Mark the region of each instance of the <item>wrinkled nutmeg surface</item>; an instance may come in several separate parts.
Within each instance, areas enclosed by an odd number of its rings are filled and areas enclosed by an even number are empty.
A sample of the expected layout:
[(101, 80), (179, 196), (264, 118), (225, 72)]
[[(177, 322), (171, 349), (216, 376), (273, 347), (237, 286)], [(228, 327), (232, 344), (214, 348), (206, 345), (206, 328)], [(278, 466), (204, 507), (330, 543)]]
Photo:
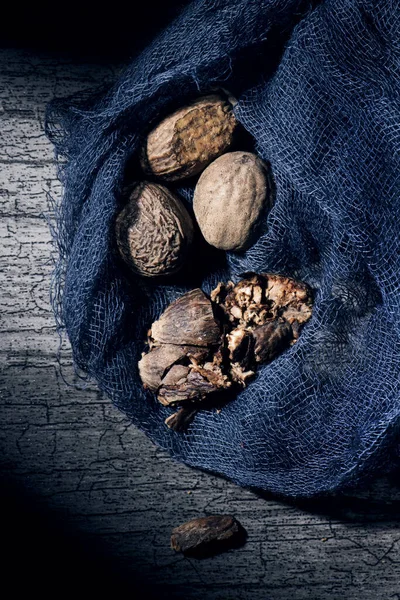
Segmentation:
[(148, 341), (149, 350), (139, 362), (139, 371), (144, 386), (156, 393), (159, 401), (165, 406), (178, 407), (183, 406), (187, 411), (179, 411), (167, 418), (166, 423), (170, 428), (180, 432), (193, 418), (196, 410), (200, 409), (203, 400), (216, 392), (242, 389), (256, 373), (258, 364), (270, 362), (296, 342), (305, 323), (310, 319), (312, 312), (312, 294), (308, 285), (290, 278), (275, 274), (259, 274), (251, 273), (237, 283), (219, 283), (208, 298), (200, 288), (188, 292), (169, 305), (150, 330)]
[(197, 518), (183, 524), (173, 529), (171, 537), (171, 548), (177, 552), (181, 552), (189, 556), (198, 557), (203, 557), (218, 553), (240, 545), (245, 541), (246, 534), (243, 528), (235, 518), (229, 515), (213, 515), (205, 517)]
[(260, 218), (268, 212), (272, 205), (272, 180), (270, 171), (266, 164), (253, 153), (240, 151), (226, 153), (219, 157), (206, 168), (199, 179), (194, 192), (193, 207), (196, 219), (204, 237), (209, 244), (219, 249), (238, 251), (247, 248), (254, 239)]
[(130, 196), (128, 203), (117, 217), (116, 224), (116, 231), (117, 243), (120, 253), (127, 264), (136, 272), (144, 277), (166, 276), (176, 273), (184, 264), (193, 240), (193, 224), (190, 216), (179, 199), (165, 187), (154, 183), (142, 182), (136, 186)]
[(166, 181), (175, 181), (192, 176), (202, 171), (209, 163), (228, 149), (232, 143), (234, 132), (238, 124), (232, 111), (232, 104), (226, 99), (218, 95), (214, 94), (199, 99), (188, 106), (181, 108), (161, 121), (149, 134), (142, 150), (141, 164), (144, 171), (150, 175), (155, 176)]

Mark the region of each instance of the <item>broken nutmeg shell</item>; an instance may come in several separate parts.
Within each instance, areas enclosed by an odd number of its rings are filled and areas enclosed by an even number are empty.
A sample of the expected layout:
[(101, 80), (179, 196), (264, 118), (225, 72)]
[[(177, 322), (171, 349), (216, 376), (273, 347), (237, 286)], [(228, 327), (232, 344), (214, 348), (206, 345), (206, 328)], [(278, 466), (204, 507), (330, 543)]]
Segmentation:
[(166, 418), (165, 423), (168, 427), (174, 431), (180, 432), (185, 431), (191, 422), (198, 411), (194, 408), (189, 408), (184, 406), (175, 413)]
[(222, 332), (221, 327), (214, 315), (210, 299), (198, 288), (185, 294), (170, 304), (158, 320), (154, 322), (149, 332), (148, 344), (151, 351), (144, 353), (139, 363), (139, 373), (145, 387), (156, 392), (159, 400), (164, 405), (173, 405), (180, 402), (202, 399), (213, 392), (230, 387), (231, 383), (221, 368), (221, 358), (218, 352), (221, 342)]
[[(200, 289), (191, 290), (170, 304), (150, 330), (148, 342), (149, 351), (143, 355), (138, 367), (144, 386), (155, 392), (160, 402), (166, 406), (178, 406), (182, 404), (188, 409), (199, 409), (204, 399), (217, 392), (240, 389), (255, 375), (259, 364), (270, 362), (296, 342), (305, 323), (310, 319), (312, 312), (312, 292), (307, 284), (282, 275), (249, 273), (235, 285), (231, 282), (218, 284), (209, 297)], [(172, 429), (182, 431), (193, 417), (186, 419), (186, 413), (178, 413), (167, 419), (166, 423)]]
[(212, 305), (209, 299), (202, 290), (198, 288), (188, 292), (170, 304), (162, 314), (158, 320), (152, 324), (150, 336), (155, 344), (171, 344), (190, 345), (203, 347), (207, 347), (211, 344), (215, 344), (219, 342), (221, 335), (220, 327), (214, 316)]

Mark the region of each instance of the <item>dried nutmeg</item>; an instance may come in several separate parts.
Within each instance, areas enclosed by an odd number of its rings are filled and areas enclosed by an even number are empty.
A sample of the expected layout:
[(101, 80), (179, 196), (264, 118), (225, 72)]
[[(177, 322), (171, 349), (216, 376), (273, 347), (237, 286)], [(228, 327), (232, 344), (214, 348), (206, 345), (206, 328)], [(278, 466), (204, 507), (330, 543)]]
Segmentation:
[(231, 281), (227, 284), (220, 283), (211, 294), (211, 301), (218, 305), (225, 315), (225, 319), (229, 323), (230, 331), (226, 336), (231, 364), (231, 377), (234, 381), (244, 384), (248, 378), (254, 375), (258, 363), (268, 363), (296, 342), (305, 323), (310, 319), (312, 312), (312, 291), (305, 283), (276, 274), (260, 274), (250, 273), (235, 285)]
[(221, 357), (218, 351), (221, 345), (222, 331), (219, 323), (215, 317), (210, 299), (198, 288), (185, 294), (169, 305), (157, 321), (153, 323), (149, 335), (148, 343), (150, 351), (144, 354), (138, 365), (141, 378), (145, 387), (156, 392), (159, 400), (164, 405), (174, 405), (181, 402), (199, 400), (216, 391), (230, 387), (231, 382), (221, 369)]
[(237, 520), (233, 517), (229, 515), (213, 515), (207, 517), (197, 518), (183, 524), (173, 529), (171, 537), (171, 548), (177, 552), (181, 552), (186, 555), (199, 558), (209, 556), (242, 545), (246, 538), (246, 532)]
[(190, 352), (196, 352), (197, 348), (189, 346), (182, 346), (171, 344), (161, 344), (163, 345), (153, 347), (151, 353), (145, 354), (139, 362), (139, 372), (143, 383), (146, 388), (156, 392), (161, 385), (162, 380), (165, 374), (170, 368), (174, 364), (181, 360)]
[(136, 186), (130, 196), (128, 203), (117, 217), (116, 224), (116, 233), (118, 248), (124, 260), (136, 273), (146, 277), (167, 276), (175, 273), (185, 264), (193, 238), (193, 224), (191, 218), (180, 200), (165, 187), (154, 183), (142, 182)]
[(276, 274), (262, 274), (250, 273), (235, 285), (231, 281), (227, 284), (220, 283), (211, 293), (211, 300), (222, 308), (228, 319), (235, 327), (256, 327), (264, 325), (272, 320), (280, 318), (295, 326), (296, 333), (299, 327), (310, 319), (312, 311), (312, 293), (308, 285), (290, 278)]
[(232, 105), (229, 100), (218, 95), (214, 94), (199, 99), (193, 103), (178, 110), (166, 118), (149, 134), (142, 150), (141, 163), (142, 167), (147, 174), (160, 178), (166, 181), (176, 181), (192, 176), (200, 172), (213, 160), (227, 150), (232, 143), (237, 122), (232, 111)]
[(270, 170), (265, 163), (254, 154), (247, 152), (238, 151), (226, 153), (218, 158), (207, 167), (200, 177), (194, 192), (193, 207), (196, 219), (204, 237), (209, 244), (223, 250), (239, 251), (248, 247), (254, 239), (260, 219), (272, 207), (272, 182)]
[(169, 428), (175, 431), (180, 432), (185, 431), (189, 425), (192, 421), (198, 410), (194, 408), (188, 408), (184, 406), (175, 413), (166, 418), (165, 423)]
[(148, 338), (149, 353), (144, 353), (139, 363), (139, 372), (145, 387), (155, 392), (161, 404), (172, 407), (183, 405), (181, 409), (166, 419), (167, 426), (174, 431), (183, 431), (189, 424), (205, 399), (216, 392), (239, 389), (247, 385), (247, 381), (254, 376), (259, 364), (270, 362), (296, 342), (305, 323), (310, 319), (312, 311), (312, 290), (304, 283), (282, 275), (249, 273), (238, 283), (219, 283), (208, 298), (200, 289), (192, 290), (173, 302), (152, 326)]
[(169, 305), (157, 321), (153, 323), (150, 334), (155, 343), (188, 345), (199, 346), (207, 346), (218, 342), (221, 334), (219, 325), (215, 318), (210, 300), (201, 289), (194, 289), (179, 298)]

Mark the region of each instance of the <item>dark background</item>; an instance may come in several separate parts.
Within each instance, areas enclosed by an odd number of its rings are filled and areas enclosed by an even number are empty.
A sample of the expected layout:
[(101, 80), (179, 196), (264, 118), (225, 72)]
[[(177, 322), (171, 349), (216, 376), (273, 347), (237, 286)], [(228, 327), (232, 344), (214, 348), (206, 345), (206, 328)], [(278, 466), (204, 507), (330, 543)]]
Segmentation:
[(0, 35), (0, 43), (2, 47), (23, 48), (41, 52), (45, 51), (70, 56), (83, 61), (88, 59), (115, 60), (120, 59), (124, 61), (138, 53), (154, 36), (178, 15), (185, 6), (189, 4), (189, 0), (166, 0), (165, 2), (150, 0), (123, 2), (119, 0), (102, 3), (60, 0), (56, 2), (7, 3), (6, 17), (2, 17), (2, 25)]

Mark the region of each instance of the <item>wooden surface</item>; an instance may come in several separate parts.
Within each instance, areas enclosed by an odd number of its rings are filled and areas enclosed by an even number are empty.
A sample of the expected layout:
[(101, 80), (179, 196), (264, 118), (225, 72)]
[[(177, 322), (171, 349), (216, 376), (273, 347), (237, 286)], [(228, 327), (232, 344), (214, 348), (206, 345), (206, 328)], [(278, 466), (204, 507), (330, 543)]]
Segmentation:
[[(145, 588), (136, 597), (150, 597), (150, 588), (157, 598), (240, 600), (400, 599), (400, 533), (398, 529), (400, 493), (394, 477), (374, 482), (368, 489), (336, 498), (293, 505), (237, 487), (222, 479), (175, 463), (132, 426), (92, 385), (68, 386), (74, 379), (69, 349), (63, 350), (61, 371), (55, 359), (59, 343), (49, 302), (49, 287), (54, 249), (43, 214), (48, 212), (46, 193), (60, 194), (51, 147), (43, 132), (44, 105), (53, 98), (96, 85), (113, 76), (116, 67), (84, 64), (18, 51), (0, 51), (0, 237), (0, 363), (1, 367), (0, 462), (3, 485), (2, 531), (7, 558), (3, 565), (2, 579), (17, 562), (20, 574), (28, 574), (29, 586), (40, 585), (55, 573), (65, 585), (86, 572), (86, 583), (93, 590), (98, 584), (127, 582), (132, 593), (139, 583)], [(246, 546), (213, 558), (197, 561), (173, 554), (168, 545), (171, 529), (186, 519), (216, 513), (234, 514), (249, 532)]]

